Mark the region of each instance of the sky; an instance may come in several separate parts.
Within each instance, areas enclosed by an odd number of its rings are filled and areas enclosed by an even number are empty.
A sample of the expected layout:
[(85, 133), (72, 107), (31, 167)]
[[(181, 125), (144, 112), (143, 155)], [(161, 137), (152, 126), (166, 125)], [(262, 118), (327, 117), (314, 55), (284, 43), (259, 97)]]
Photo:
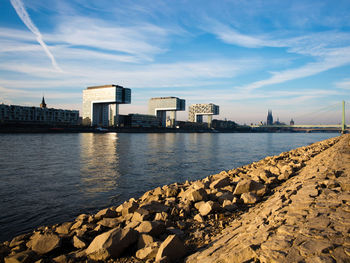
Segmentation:
[(82, 110), (82, 90), (89, 86), (111, 84), (120, 85), (132, 89), (132, 104), (120, 105), (121, 114), (148, 113), (148, 100), (153, 97), (174, 96), (186, 100), (186, 111), (177, 114), (179, 120), (188, 120), (188, 105), (198, 103), (213, 103), (220, 106), (220, 115), (213, 118), (233, 120), (241, 124), (259, 123), (266, 120), (268, 109), (272, 110), (274, 118), (287, 123), (293, 118), (296, 124), (341, 123), (341, 100), (350, 101), (350, 1), (346, 0), (284, 0), (248, 0), (162, 0), (143, 1), (117, 0), (1, 0), (0, 5), (0, 103), (38, 107), (44, 94), (48, 107)]

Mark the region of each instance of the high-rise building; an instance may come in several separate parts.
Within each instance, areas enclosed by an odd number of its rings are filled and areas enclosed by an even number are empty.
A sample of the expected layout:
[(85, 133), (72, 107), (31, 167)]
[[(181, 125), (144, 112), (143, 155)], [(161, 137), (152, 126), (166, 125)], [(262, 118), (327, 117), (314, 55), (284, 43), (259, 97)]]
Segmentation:
[(156, 98), (151, 98), (149, 101), (149, 114), (151, 115), (155, 115), (160, 120), (161, 126), (165, 127), (166, 125), (166, 112), (170, 112), (170, 127), (175, 127), (176, 125), (176, 111), (181, 111), (185, 110), (185, 101), (184, 99), (180, 99), (176, 97), (160, 97)]
[(269, 125), (273, 125), (273, 121), (272, 110), (268, 110), (267, 120), (266, 124)]
[(219, 106), (211, 103), (207, 104), (194, 104), (189, 107), (189, 121), (192, 122), (202, 123), (203, 121), (203, 115), (209, 116), (208, 117), (208, 127), (211, 127), (212, 120), (212, 116), (214, 115), (218, 115), (219, 113)]
[(131, 103), (131, 90), (117, 85), (105, 85), (101, 86), (95, 86), (89, 87), (83, 91), (83, 125), (102, 126), (118, 126), (119, 104), (127, 104)]

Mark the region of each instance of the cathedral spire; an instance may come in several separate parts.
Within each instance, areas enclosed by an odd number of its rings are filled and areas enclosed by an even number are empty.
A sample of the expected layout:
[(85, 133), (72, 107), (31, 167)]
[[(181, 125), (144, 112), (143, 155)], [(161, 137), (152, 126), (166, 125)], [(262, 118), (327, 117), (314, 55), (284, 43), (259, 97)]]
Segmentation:
[(46, 108), (46, 105), (45, 100), (43, 95), (42, 100), (42, 101), (40, 105), (40, 108)]

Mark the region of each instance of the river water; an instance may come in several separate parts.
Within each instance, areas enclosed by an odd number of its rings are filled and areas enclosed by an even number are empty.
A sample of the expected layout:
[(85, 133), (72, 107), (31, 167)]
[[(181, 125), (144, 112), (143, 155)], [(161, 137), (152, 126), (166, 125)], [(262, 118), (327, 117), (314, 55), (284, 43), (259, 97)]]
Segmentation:
[(107, 133), (103, 134), (85, 133), (81, 134), (0, 134), (0, 241), (8, 240), (19, 234), (30, 231), (37, 226), (53, 224), (71, 220), (81, 213), (92, 213), (106, 207), (119, 204), (132, 197), (138, 197), (147, 190), (170, 183), (199, 179), (218, 172), (235, 168), (261, 159), (269, 155), (273, 155), (315, 142), (340, 135), (335, 133), (234, 133), (230, 134), (210, 133), (126, 134)]

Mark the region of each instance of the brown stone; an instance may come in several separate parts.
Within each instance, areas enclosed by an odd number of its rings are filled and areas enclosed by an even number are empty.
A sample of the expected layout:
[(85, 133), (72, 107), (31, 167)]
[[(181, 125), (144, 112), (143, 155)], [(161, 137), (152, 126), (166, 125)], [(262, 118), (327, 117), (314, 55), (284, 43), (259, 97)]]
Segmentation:
[(150, 218), (150, 212), (147, 210), (143, 208), (140, 208), (134, 211), (133, 216), (131, 220), (134, 221), (138, 221), (140, 222), (146, 220)]
[(33, 237), (31, 241), (31, 249), (35, 252), (39, 254), (46, 254), (52, 251), (57, 248), (61, 246), (61, 241), (60, 237), (55, 234), (50, 233), (46, 233), (46, 234), (33, 235)]
[(175, 235), (169, 235), (165, 240), (160, 246), (157, 253), (156, 258), (156, 262), (164, 257), (167, 257), (171, 262), (179, 259), (185, 256), (186, 254), (186, 249), (182, 241)]
[(80, 239), (76, 236), (74, 236), (72, 240), (72, 243), (74, 247), (79, 249), (84, 248), (86, 247), (86, 243)]
[(202, 216), (205, 216), (216, 210), (218, 206), (218, 204), (212, 201), (209, 201), (203, 204), (199, 207), (199, 211)]
[(204, 220), (203, 218), (200, 214), (196, 214), (198, 215), (194, 216), (194, 220), (196, 220), (196, 221), (201, 223), (205, 221)]
[(166, 197), (176, 197), (178, 193), (178, 189), (174, 187), (169, 187), (167, 188), (165, 193)]
[(165, 225), (162, 223), (158, 221), (144, 221), (134, 230), (136, 230), (140, 233), (143, 233), (148, 234), (154, 236), (158, 236), (164, 233), (165, 229)]
[(114, 218), (118, 216), (118, 215), (116, 211), (111, 209), (112, 208), (107, 208), (102, 210), (101, 210), (95, 215), (95, 219), (98, 220), (102, 219), (103, 218)]
[(102, 226), (110, 228), (114, 228), (118, 226), (120, 222), (117, 218), (103, 218), (103, 219), (97, 222), (97, 224)]
[(132, 244), (136, 242), (138, 238), (138, 233), (134, 230), (129, 228), (125, 229), (116, 228), (97, 236), (91, 243), (87, 249), (86, 248), (86, 253), (88, 257), (94, 260), (105, 260), (111, 258), (116, 258), (128, 247)]
[(205, 201), (207, 199), (207, 195), (206, 191), (202, 188), (198, 188), (200, 189), (192, 189), (188, 190), (187, 195), (186, 193), (185, 198), (189, 200), (194, 202)]
[(154, 238), (150, 235), (144, 234), (140, 234), (139, 239), (138, 237), (137, 248), (139, 249), (143, 248), (154, 242)]
[(121, 214), (124, 216), (130, 213), (133, 213), (138, 207), (137, 203), (134, 201), (130, 201), (132, 202), (127, 202), (122, 204)]
[(4, 262), (7, 263), (30, 263), (35, 262), (35, 261), (37, 258), (36, 254), (32, 251), (28, 250), (5, 257)]
[(139, 207), (147, 210), (151, 213), (155, 213), (168, 212), (170, 208), (167, 206), (163, 204), (158, 202), (152, 201), (152, 202), (142, 205)]
[(162, 212), (160, 213), (156, 213), (154, 220), (157, 221), (167, 221), (168, 217), (168, 214), (166, 212)]
[(255, 204), (258, 200), (257, 196), (255, 194), (248, 192), (250, 193), (243, 193), (241, 196), (241, 198), (245, 204)]
[(212, 182), (209, 187), (212, 189), (222, 188), (227, 186), (230, 185), (231, 181), (230, 181), (229, 177), (224, 177), (219, 179), (218, 179)]
[(136, 253), (136, 257), (140, 259), (150, 259), (155, 258), (159, 248), (160, 243), (158, 242), (154, 242), (143, 248), (138, 250)]

